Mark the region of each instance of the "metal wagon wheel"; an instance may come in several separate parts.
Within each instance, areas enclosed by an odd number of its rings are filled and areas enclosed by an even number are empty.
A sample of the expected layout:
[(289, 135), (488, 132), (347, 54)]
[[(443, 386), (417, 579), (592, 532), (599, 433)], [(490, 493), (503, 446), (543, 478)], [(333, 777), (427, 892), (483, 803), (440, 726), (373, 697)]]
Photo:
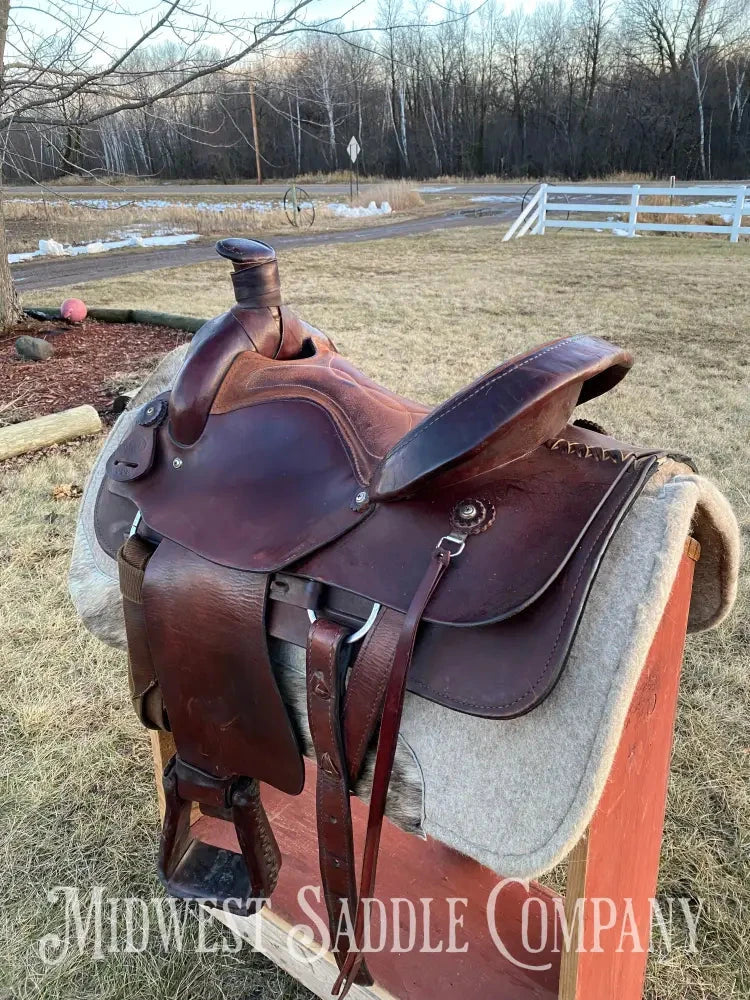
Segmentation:
[(315, 210), (312, 200), (303, 188), (294, 184), (285, 192), (283, 203), (285, 213), (290, 224), (298, 228), (307, 228), (313, 225), (315, 218)]

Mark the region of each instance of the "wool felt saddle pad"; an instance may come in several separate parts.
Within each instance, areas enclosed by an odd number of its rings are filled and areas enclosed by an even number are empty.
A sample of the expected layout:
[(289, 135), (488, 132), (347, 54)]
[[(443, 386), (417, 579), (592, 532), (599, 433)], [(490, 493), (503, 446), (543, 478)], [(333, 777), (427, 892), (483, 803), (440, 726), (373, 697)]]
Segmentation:
[[(408, 693), (386, 814), (407, 832), (434, 837), (503, 875), (525, 879), (547, 871), (566, 856), (584, 832), (596, 808), (616, 750), (633, 694), (670, 593), (688, 534), (701, 542), (701, 558), (696, 567), (689, 619), (690, 632), (714, 627), (728, 614), (736, 595), (740, 545), (737, 523), (727, 501), (711, 483), (676, 462), (667, 462), (634, 504), (607, 550), (588, 601), (566, 668), (552, 694), (528, 715), (500, 722), (462, 714)], [(126, 645), (116, 562), (97, 544), (93, 509), (107, 459), (131, 428), (139, 405), (171, 387), (188, 348), (182, 346), (167, 356), (116, 423), (96, 461), (84, 491), (69, 578), (70, 594), (86, 627), (101, 640), (123, 650)], [(271, 651), (283, 697), (295, 721), (305, 755), (314, 756), (307, 719), (304, 648), (273, 639)], [(367, 800), (372, 772), (372, 754), (354, 791)]]

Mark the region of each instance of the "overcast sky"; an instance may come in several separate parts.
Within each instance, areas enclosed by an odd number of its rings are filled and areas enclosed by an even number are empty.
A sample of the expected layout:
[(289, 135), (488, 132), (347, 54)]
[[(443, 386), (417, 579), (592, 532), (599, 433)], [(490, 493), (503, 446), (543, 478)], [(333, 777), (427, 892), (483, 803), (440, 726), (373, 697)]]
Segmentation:
[[(107, 9), (98, 0), (86, 18), (86, 38), (92, 55), (99, 47), (99, 58), (104, 59), (136, 41), (166, 10), (167, 0), (113, 0)], [(26, 46), (35, 47), (40, 39), (57, 37), (61, 30), (58, 17), (70, 24), (86, 13), (87, 0), (80, 0), (81, 4), (59, 5), (59, 0), (43, 0), (34, 6), (26, 5), (23, 0), (11, 0), (12, 18), (8, 49), (12, 56), (23, 56)], [(341, 18), (347, 27), (367, 29), (377, 20), (378, 0), (314, 0), (300, 13), (300, 19), (309, 22)], [(185, 10), (210, 9), (215, 19), (224, 22), (268, 15), (274, 6), (279, 14), (294, 6), (295, 0), (247, 0), (238, 4), (236, 0), (193, 0), (185, 4)], [(180, 26), (197, 25), (197, 21), (186, 20), (178, 13), (172, 24), (152, 37), (149, 44), (169, 39), (187, 41), (192, 33), (180, 31)], [(240, 43), (227, 32), (203, 39), (206, 43), (232, 50)], [(438, 21), (446, 17), (449, 1), (428, 3), (426, 10), (426, 19)], [(537, 0), (504, 0), (499, 6), (506, 10), (519, 6), (530, 9), (536, 6)], [(409, 23), (413, 18), (410, 1), (405, 0), (403, 7), (403, 21)], [(467, 0), (468, 9), (475, 10), (482, 6), (482, 0)], [(44, 13), (47, 3), (51, 17)]]

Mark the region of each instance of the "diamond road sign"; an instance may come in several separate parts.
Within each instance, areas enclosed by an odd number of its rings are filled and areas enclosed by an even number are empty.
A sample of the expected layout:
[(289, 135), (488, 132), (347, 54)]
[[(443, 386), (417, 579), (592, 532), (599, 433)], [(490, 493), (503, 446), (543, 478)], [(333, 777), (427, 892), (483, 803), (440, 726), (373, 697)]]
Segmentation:
[(353, 135), (347, 147), (347, 151), (353, 164), (355, 163), (360, 152), (361, 148), (356, 138)]

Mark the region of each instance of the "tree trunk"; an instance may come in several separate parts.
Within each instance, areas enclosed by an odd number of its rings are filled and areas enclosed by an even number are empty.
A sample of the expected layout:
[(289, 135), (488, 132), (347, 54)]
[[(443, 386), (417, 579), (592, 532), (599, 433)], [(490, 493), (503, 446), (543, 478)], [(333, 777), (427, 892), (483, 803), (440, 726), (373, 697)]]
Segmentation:
[(8, 253), (5, 228), (3, 194), (0, 186), (0, 331), (5, 332), (22, 316), (22, 310), (14, 284), (8, 259)]
[[(9, 265), (4, 216), (4, 205), (2, 185), (2, 167), (0, 163), (0, 331), (5, 332), (19, 319), (22, 313)], [(0, 0), (0, 94), (4, 89), (4, 60), (9, 14), (10, 0)]]

